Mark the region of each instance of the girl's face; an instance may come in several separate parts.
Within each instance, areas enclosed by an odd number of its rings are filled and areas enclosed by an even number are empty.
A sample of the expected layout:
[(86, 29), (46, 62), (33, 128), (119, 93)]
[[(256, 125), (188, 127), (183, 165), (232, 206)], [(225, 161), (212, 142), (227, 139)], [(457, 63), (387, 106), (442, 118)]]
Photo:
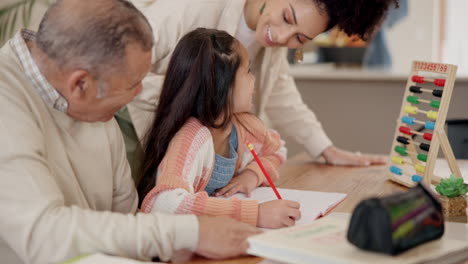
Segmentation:
[(290, 48), (296, 48), (300, 47), (306, 42), (312, 39), (319, 34), (325, 31), (328, 23), (328, 16), (319, 8), (314, 0), (265, 0), (265, 5), (257, 21), (255, 30), (257, 41), (264, 47), (281, 46), (286, 46)]
[(252, 107), (252, 98), (254, 90), (255, 78), (250, 69), (250, 62), (248, 54), (246, 50), (242, 44), (238, 43), (236, 48), (240, 55), (241, 61), (240, 65), (236, 73), (234, 86), (233, 97), (233, 113), (249, 112)]

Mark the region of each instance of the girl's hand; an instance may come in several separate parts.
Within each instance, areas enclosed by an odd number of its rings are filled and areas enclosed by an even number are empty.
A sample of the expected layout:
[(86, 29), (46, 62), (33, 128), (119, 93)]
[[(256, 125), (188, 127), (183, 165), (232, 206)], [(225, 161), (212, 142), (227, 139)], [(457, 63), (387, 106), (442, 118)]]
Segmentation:
[(257, 187), (258, 183), (258, 178), (255, 172), (251, 171), (253, 170), (246, 169), (239, 174), (233, 177), (229, 183), (224, 187), (218, 190), (215, 194), (215, 196), (223, 196), (228, 197), (233, 195), (238, 192), (243, 193), (250, 197), (250, 193)]
[(259, 204), (257, 226), (265, 228), (278, 228), (290, 226), (294, 225), (296, 221), (301, 218), (300, 205), (298, 202), (287, 200), (274, 200), (272, 201), (266, 202)]

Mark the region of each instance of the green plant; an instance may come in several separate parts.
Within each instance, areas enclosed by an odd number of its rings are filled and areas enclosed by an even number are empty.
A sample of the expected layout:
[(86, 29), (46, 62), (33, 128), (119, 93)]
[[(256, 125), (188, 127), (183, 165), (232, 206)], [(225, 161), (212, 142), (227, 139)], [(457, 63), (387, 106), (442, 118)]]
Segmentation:
[(468, 185), (463, 183), (464, 182), (463, 178), (457, 178), (452, 173), (450, 177), (446, 179), (442, 179), (439, 184), (436, 185), (436, 191), (440, 194), (450, 198), (462, 195), (465, 195), (468, 191)]
[(15, 29), (18, 24), (21, 18), (23, 27), (28, 27), (30, 23), (32, 10), (36, 0), (22, 0), (2, 8), (0, 8), (0, 46), (9, 38), (14, 34)]

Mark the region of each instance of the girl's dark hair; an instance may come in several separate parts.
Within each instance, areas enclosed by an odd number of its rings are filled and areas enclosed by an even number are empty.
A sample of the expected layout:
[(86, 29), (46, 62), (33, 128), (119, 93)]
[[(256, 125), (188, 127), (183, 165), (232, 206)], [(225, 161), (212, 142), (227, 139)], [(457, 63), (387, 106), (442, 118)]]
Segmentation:
[(377, 27), (379, 27), (386, 15), (391, 4), (395, 4), (395, 7), (399, 7), (398, 0), (313, 0), (318, 4), (321, 9), (325, 11), (329, 18), (327, 29), (328, 30), (337, 25), (342, 30), (349, 35), (357, 35), (364, 40), (366, 40), (370, 38)]
[[(139, 201), (140, 206), (144, 198), (155, 185), (158, 166), (165, 155), (169, 144), (173, 137), (190, 117), (196, 117), (205, 127), (220, 128), (226, 127), (230, 123), (232, 115), (232, 88), (235, 80), (235, 76), (241, 62), (240, 56), (237, 51), (238, 41), (226, 32), (213, 29), (197, 28), (184, 36), (178, 43), (173, 53), (167, 69), (154, 121), (145, 139), (144, 156), (141, 168), (142, 177), (138, 185)], [(222, 123), (217, 119), (222, 116)]]

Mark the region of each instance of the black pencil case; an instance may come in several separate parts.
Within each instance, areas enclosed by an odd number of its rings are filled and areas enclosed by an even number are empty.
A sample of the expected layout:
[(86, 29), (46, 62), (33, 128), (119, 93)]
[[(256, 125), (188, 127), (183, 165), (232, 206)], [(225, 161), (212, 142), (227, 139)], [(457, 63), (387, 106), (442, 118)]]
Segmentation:
[(396, 255), (423, 243), (440, 238), (444, 232), (444, 221), (440, 202), (421, 183), (404, 193), (398, 193), (382, 198), (372, 198), (361, 201), (354, 210), (352, 215), (347, 234), (348, 241), (363, 250), (373, 251), (391, 255)]

